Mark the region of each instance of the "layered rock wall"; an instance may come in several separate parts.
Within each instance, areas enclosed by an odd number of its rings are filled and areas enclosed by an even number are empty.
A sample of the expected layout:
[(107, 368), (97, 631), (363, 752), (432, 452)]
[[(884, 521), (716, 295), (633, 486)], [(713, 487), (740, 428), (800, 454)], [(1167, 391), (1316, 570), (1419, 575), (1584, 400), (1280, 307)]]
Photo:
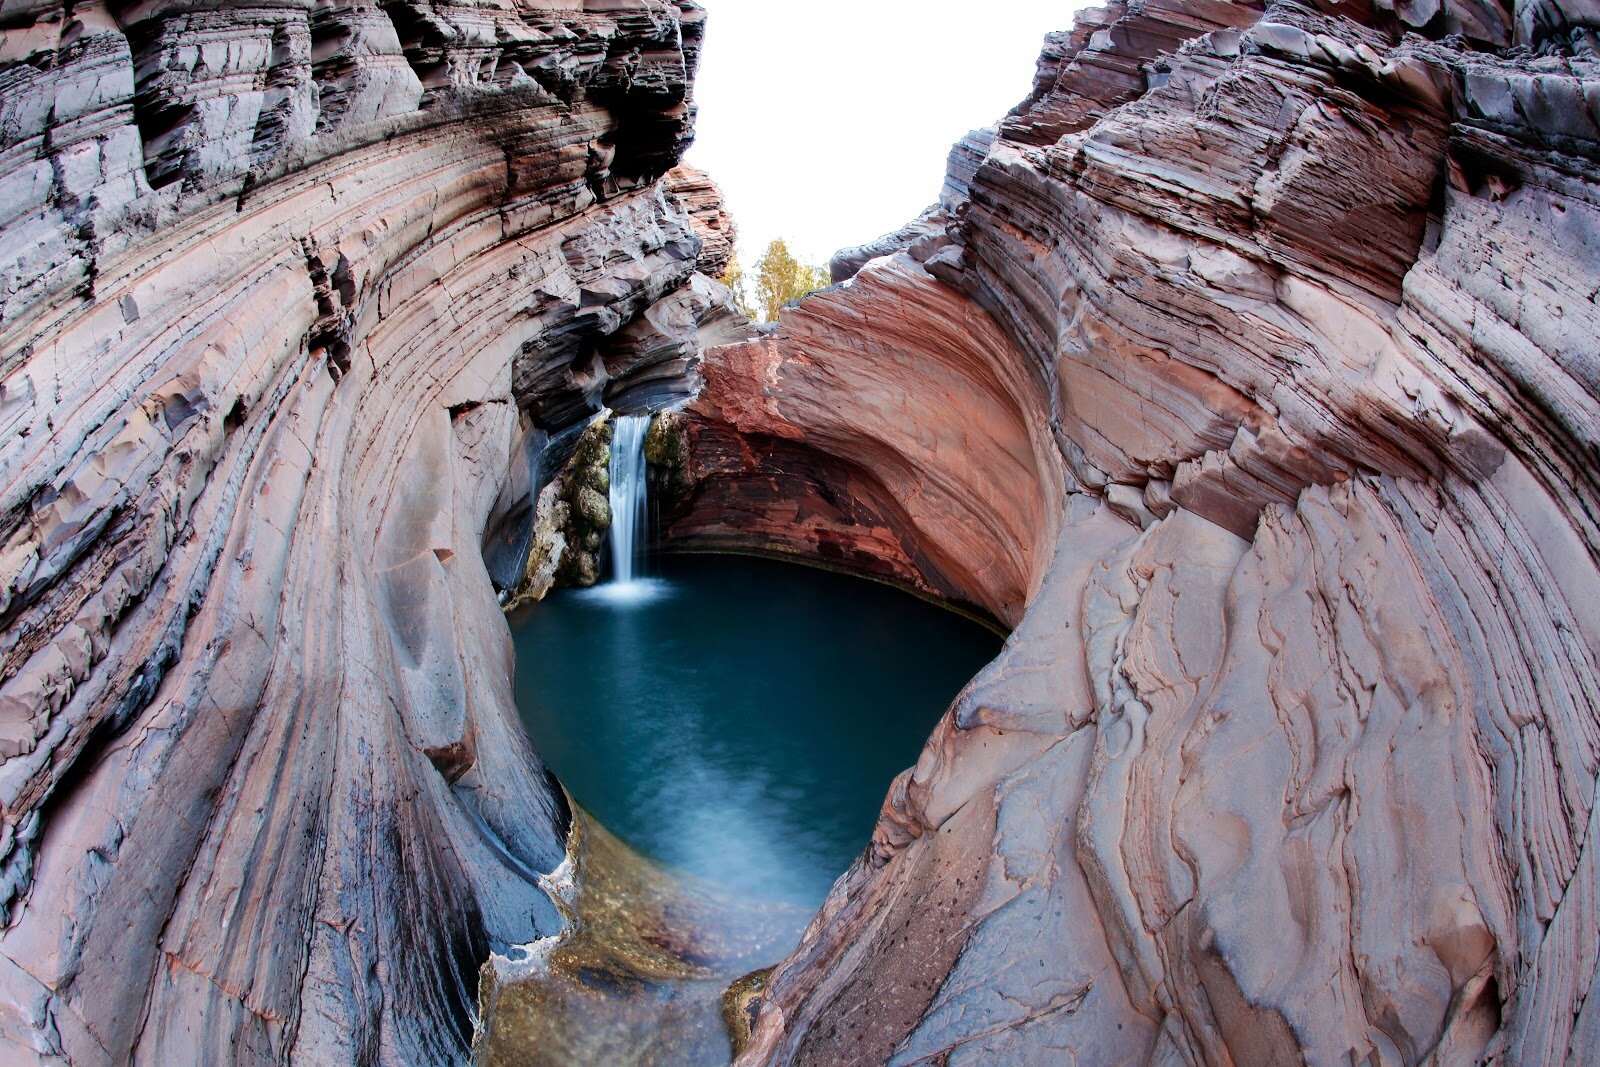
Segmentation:
[(495, 498), (530, 434), (556, 430), (639, 385), (687, 394), (699, 319), (721, 300), (695, 272), (699, 245), (687, 207), (656, 184), (688, 143), (702, 12), (688, 0), (231, 4), (159, 0), (145, 3), (5, 3), (0, 11), (0, 740), (0, 1047), (7, 1062), (451, 1062), (467, 1054), (478, 971), (491, 952), (553, 932), (562, 922), (539, 881), (564, 858), (565, 802), (528, 746), (512, 706), (509, 638), (479, 547)]
[(1590, 1060), (1600, 1042), (1595, 785), (1600, 765), (1600, 451), (1600, 95), (1593, 5), (1150, 2), (1109, 5), (1047, 43), (1033, 94), (1000, 124), (956, 146), (942, 202), (902, 233), (834, 261), (839, 286), (788, 311), (775, 335), (709, 354), (706, 392), (688, 412), (698, 481), (670, 530), (685, 541), (795, 550), (980, 606), (1016, 627), (1001, 657), (969, 686), (887, 802), (871, 849), (838, 885), (798, 951), (773, 977), (745, 1063), (1564, 1063)]
[(886, 262), (849, 291), (831, 291), (813, 298), (779, 333), (720, 348), (705, 369), (709, 381), (687, 424), (696, 490), (669, 515), (668, 536), (680, 548), (751, 548), (802, 556), (895, 580), (1014, 623), (1048, 565), (1063, 498), (1047, 406), (1031, 371), (988, 316), (912, 263)]
[(537, 442), (607, 405), (631, 411), (692, 395), (700, 347), (721, 340), (681, 429), (689, 451), (667, 533), (685, 546), (782, 551), (891, 579), (993, 616), (1014, 632), (891, 791), (872, 844), (768, 988), (749, 1062), (1578, 1062), (1600, 1045), (1595, 782), (1600, 766), (1600, 441), (1600, 76), (1595, 9), (1577, 1), (1117, 2), (1048, 41), (1028, 100), (954, 151), (942, 202), (900, 233), (835, 261), (836, 287), (752, 338), (711, 279), (732, 236), (704, 176), (671, 171), (688, 138), (702, 14), (689, 0), (21, 3), (0, 4), (0, 569), (0, 1040), (9, 1060), (443, 1062), (466, 1055), (479, 964), (562, 923), (541, 882), (562, 859), (567, 813), (513, 717), (507, 633), (480, 547)]

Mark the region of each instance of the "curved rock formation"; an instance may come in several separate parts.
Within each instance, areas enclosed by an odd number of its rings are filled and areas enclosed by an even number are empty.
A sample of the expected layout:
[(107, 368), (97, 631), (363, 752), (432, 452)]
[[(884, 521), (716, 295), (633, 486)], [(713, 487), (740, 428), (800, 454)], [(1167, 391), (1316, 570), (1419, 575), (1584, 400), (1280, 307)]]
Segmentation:
[(670, 532), (685, 542), (800, 552), (975, 605), (1016, 627), (1004, 652), (960, 697), (914, 768), (894, 784), (870, 850), (837, 886), (797, 952), (772, 978), (745, 1063), (1584, 1063), (1600, 1048), (1600, 853), (1594, 837), (1600, 728), (1600, 11), (1587, 2), (1116, 2), (1047, 42), (1033, 95), (999, 125), (956, 147), (942, 204), (896, 236), (835, 260), (836, 287), (787, 311), (777, 333), (708, 354), (705, 390), (686, 420), (697, 484), (677, 503)]
[(514, 718), (508, 633), (479, 546), (499, 489), (533, 440), (634, 389), (690, 391), (698, 317), (727, 313), (724, 296), (695, 272), (699, 243), (688, 208), (656, 184), (688, 143), (702, 13), (691, 0), (276, 2), (23, 3), (0, 9), (0, 678), (0, 905), (0, 1059), (108, 1062), (449, 1062), (467, 1055), (479, 966), (496, 950), (554, 932), (562, 921), (539, 883), (564, 858), (567, 811)]
[(672, 517), (667, 534), (680, 547), (755, 548), (810, 557), (899, 581), (1014, 623), (1048, 566), (1063, 499), (1047, 404), (1033, 387), (1029, 369), (988, 316), (910, 261), (885, 261), (847, 291), (834, 289), (809, 299), (779, 333), (716, 349), (704, 369), (708, 382), (687, 423), (696, 489)]
[(483, 543), (504, 586), (522, 573), (512, 535), (542, 442), (606, 406), (631, 411), (693, 394), (701, 346), (718, 340), (701, 395), (675, 427), (688, 447), (667, 532), (681, 544), (794, 553), (900, 582), (1004, 621), (1014, 633), (892, 789), (873, 841), (765, 993), (747, 1063), (1565, 1063), (1600, 1049), (1596, 772), (1600, 749), (1600, 13), (1582, 0), (1128, 0), (1048, 40), (1030, 99), (954, 151), (942, 202), (901, 232), (835, 260), (836, 286), (753, 338), (714, 281), (732, 233), (704, 176), (672, 171), (688, 138), (702, 14), (692, 0), (19, 2), (0, 4), (0, 559), (0, 1045), (8, 1062), (448, 1062), (467, 1055), (482, 961), (562, 926), (544, 877), (563, 861), (568, 813), (511, 713), (509, 645)]

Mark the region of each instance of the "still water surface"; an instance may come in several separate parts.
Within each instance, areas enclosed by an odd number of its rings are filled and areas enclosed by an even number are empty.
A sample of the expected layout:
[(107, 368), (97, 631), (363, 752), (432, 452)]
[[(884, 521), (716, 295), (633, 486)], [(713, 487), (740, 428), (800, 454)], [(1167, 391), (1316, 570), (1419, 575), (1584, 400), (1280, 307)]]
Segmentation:
[(731, 556), (668, 558), (654, 578), (556, 594), (513, 619), (518, 701), (531, 739), (576, 799), (577, 923), (541, 963), (520, 965), (489, 996), (480, 1046), (485, 1067), (707, 1067), (728, 1063), (752, 1018), (750, 1001), (770, 968), (792, 950), (815, 907), (866, 843), (892, 777), (911, 764), (955, 693), (998, 649), (998, 638), (972, 622), (883, 586), (795, 565)]
[(978, 624), (883, 585), (788, 563), (734, 556), (665, 557), (653, 579), (554, 594), (515, 621), (517, 699), (531, 740), (579, 804), (622, 841), (662, 864), (743, 896), (814, 908), (867, 842), (892, 777), (915, 762), (922, 745), (955, 694), (999, 649), (999, 638)]

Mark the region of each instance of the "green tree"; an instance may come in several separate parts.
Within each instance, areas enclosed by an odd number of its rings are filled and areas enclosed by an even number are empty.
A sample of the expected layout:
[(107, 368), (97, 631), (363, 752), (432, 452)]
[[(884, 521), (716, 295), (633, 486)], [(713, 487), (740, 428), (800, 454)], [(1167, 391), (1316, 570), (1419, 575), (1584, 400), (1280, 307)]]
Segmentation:
[(757, 311), (750, 299), (748, 289), (748, 281), (739, 259), (737, 252), (731, 255), (723, 275), (719, 281), (732, 292), (735, 305), (747, 318), (757, 319)]
[(780, 309), (787, 303), (826, 287), (830, 284), (827, 269), (801, 263), (790, 251), (785, 241), (780, 238), (772, 241), (756, 265), (754, 282), (755, 294), (754, 306), (760, 313), (761, 321), (772, 322), (777, 320)]

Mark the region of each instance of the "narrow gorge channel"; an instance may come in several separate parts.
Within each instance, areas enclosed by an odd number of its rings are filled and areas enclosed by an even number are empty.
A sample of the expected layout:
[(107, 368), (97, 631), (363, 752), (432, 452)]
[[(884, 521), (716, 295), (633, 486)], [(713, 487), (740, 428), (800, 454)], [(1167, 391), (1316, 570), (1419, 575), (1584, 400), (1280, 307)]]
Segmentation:
[[(712, 177), (687, 165), (708, 12), (698, 0), (0, 0), (0, 1063), (47, 1067), (725, 1064), (747, 1067), (971, 1067), (1073, 1064), (1549, 1067), (1600, 1062), (1600, 0), (1109, 0), (1046, 36), (1022, 102), (954, 141), (935, 201), (896, 231), (833, 255), (827, 278), (757, 323), (729, 286), (737, 230)], [(901, 82), (960, 84), (980, 56), (962, 31), (1004, 16), (953, 4), (960, 58), (939, 64), (885, 36), (873, 58)], [(803, 42), (820, 56), (858, 29), (849, 7), (759, 2), (785, 21), (756, 52)], [(875, 141), (834, 168), (863, 185), (879, 174)], [(883, 129), (912, 122), (859, 92), (847, 106)]]

